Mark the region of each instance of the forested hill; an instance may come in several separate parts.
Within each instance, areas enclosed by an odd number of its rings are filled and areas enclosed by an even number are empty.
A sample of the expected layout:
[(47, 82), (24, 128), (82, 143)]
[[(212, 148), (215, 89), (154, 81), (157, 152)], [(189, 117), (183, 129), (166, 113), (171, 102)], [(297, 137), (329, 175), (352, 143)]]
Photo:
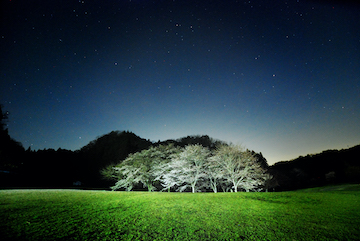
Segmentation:
[[(0, 173), (0, 186), (25, 187), (71, 187), (75, 185), (100, 188), (111, 186), (108, 182), (101, 177), (100, 170), (110, 165), (119, 163), (127, 157), (130, 153), (134, 153), (148, 148), (151, 146), (164, 145), (172, 143), (175, 146), (183, 147), (190, 144), (199, 144), (210, 149), (214, 149), (219, 144), (226, 143), (212, 138), (206, 135), (202, 136), (197, 135), (184, 137), (179, 139), (154, 142), (144, 139), (129, 131), (113, 131), (95, 139), (79, 150), (75, 151), (66, 150), (59, 148), (58, 150), (48, 149), (33, 151), (29, 149), (27, 151), (23, 150), (20, 159), (18, 151), (7, 159), (8, 166), (0, 165), (2, 173)], [(254, 153), (261, 160), (263, 165), (267, 165), (266, 160), (261, 154)], [(12, 164), (12, 169), (9, 169), (9, 163)]]
[[(222, 141), (214, 139), (206, 135), (201, 136), (197, 135), (184, 137), (179, 139), (154, 142), (144, 139), (129, 131), (113, 131), (97, 138), (79, 150), (75, 151), (60, 149), (49, 149), (33, 151), (29, 149), (26, 152), (18, 142), (17, 145), (19, 150), (15, 152), (9, 152), (10, 148), (5, 148), (7, 143), (15, 143), (3, 129), (2, 133), (8, 138), (3, 138), (0, 165), (0, 186), (17, 187), (73, 187), (77, 185), (84, 187), (108, 187), (113, 184), (103, 179), (100, 174), (100, 170), (110, 165), (119, 163), (130, 154), (146, 149), (152, 146), (171, 144), (183, 147), (190, 144), (199, 144), (212, 150), (219, 144), (227, 144)], [(308, 187), (325, 185), (329, 183), (352, 182), (360, 182), (360, 145), (346, 150), (328, 150), (321, 153), (298, 158), (291, 161), (278, 162), (268, 167), (266, 160), (261, 153), (254, 153), (264, 168), (268, 168), (270, 173), (274, 176), (275, 190), (291, 190)]]
[(270, 172), (276, 179), (278, 183), (277, 190), (290, 190), (316, 186), (320, 186), (328, 184), (343, 183), (347, 182), (356, 183), (360, 183), (360, 145), (358, 145), (348, 149), (336, 150), (327, 150), (317, 154), (302, 156), (290, 161), (284, 161), (276, 163), (270, 167)]
[(142, 139), (133, 133), (126, 131), (113, 131), (95, 139), (79, 150), (75, 151), (66, 150), (59, 148), (58, 150), (48, 149), (33, 151), (29, 149), (7, 154), (5, 160), (5, 152), (0, 152), (1, 161), (0, 164), (0, 186), (6, 187), (70, 187), (75, 184), (88, 187), (108, 187), (108, 183), (101, 179), (99, 170), (113, 163), (116, 163), (124, 159), (130, 154), (147, 148), (153, 143), (148, 140)]
[(96, 186), (102, 186), (103, 182), (99, 171), (103, 168), (111, 164), (115, 164), (124, 159), (131, 153), (134, 153), (149, 148), (152, 144), (151, 140), (146, 140), (128, 131), (114, 131), (99, 137), (88, 144), (79, 150), (79, 171), (82, 175), (78, 178), (83, 181), (85, 185)]

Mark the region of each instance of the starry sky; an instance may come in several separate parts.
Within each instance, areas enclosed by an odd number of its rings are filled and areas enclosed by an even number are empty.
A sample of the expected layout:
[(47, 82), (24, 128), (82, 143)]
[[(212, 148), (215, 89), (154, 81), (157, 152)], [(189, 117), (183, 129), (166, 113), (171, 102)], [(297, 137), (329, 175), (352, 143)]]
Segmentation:
[(179, 138), (189, 135), (204, 135), (243, 146), (263, 154), (269, 164), (328, 149), (340, 149), (360, 144), (360, 5), (349, 1), (275, 0), (271, 1), (199, 0), (50, 0), (2, 0), (1, 5), (0, 52), (0, 102), (9, 113), (8, 129), (11, 137), (34, 150), (48, 148), (77, 150), (99, 136), (114, 130), (129, 130), (143, 138), (154, 141)]

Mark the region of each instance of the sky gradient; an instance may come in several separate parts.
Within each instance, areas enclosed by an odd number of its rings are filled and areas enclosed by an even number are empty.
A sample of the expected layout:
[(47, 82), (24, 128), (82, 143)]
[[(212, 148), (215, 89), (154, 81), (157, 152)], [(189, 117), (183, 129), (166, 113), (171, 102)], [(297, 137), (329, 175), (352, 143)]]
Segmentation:
[(329, 149), (340, 149), (360, 144), (360, 8), (358, 4), (341, 1), (270, 1), (232, 1), (168, 0), (48, 1), (11, 0), (1, 2), (1, 29), (0, 102), (9, 113), (8, 129), (11, 137), (34, 150), (48, 148), (78, 149), (97, 137), (113, 130), (129, 130), (143, 138), (154, 141), (179, 138), (189, 135), (205, 134), (217, 139), (243, 145), (257, 152), (261, 152), (270, 164)]

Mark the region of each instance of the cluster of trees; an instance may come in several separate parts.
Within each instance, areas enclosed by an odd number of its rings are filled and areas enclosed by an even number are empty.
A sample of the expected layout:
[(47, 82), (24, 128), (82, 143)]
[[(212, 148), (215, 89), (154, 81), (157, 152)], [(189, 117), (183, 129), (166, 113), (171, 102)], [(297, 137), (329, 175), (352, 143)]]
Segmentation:
[(9, 134), (8, 135), (8, 130), (6, 126), (6, 123), (8, 119), (8, 112), (3, 112), (2, 107), (2, 105), (0, 105), (0, 171), (4, 171), (5, 170), (9, 172), (10, 172), (16, 169), (20, 164), (23, 157), (22, 153), (26, 152), (21, 143), (18, 142), (11, 138)]
[(0, 105), (0, 186), (5, 186), (9, 183), (14, 183), (18, 177), (14, 173), (21, 165), (24, 159), (25, 155), (25, 150), (22, 145), (22, 144), (16, 141), (8, 135), (8, 130), (6, 124), (8, 117), (9, 112), (3, 112), (3, 107), (4, 106)]
[(180, 191), (191, 190), (193, 193), (198, 191), (211, 190), (216, 193), (220, 189), (223, 191), (232, 191), (236, 192), (240, 190), (248, 191), (258, 191), (267, 189), (271, 179), (271, 175), (267, 174), (261, 162), (254, 152), (245, 149), (240, 146), (223, 144), (211, 149), (198, 144), (191, 144), (184, 147), (174, 146), (173, 144), (153, 146), (145, 150), (131, 154), (123, 161), (115, 166), (109, 166), (101, 171), (105, 178), (116, 180), (113, 190), (122, 189), (129, 191), (142, 184), (148, 191), (161, 190), (171, 190)]

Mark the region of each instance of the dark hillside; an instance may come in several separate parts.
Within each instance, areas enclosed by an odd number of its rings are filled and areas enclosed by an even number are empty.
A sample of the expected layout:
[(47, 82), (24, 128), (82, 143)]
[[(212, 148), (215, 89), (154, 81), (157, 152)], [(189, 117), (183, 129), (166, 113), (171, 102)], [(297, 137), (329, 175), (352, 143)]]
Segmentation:
[(148, 148), (153, 143), (148, 140), (143, 139), (131, 132), (125, 131), (114, 131), (99, 137), (95, 140), (90, 142), (90, 143), (79, 150), (80, 159), (79, 164), (80, 173), (79, 178), (86, 186), (99, 187), (103, 185), (104, 180), (102, 180), (99, 171), (103, 168), (111, 164), (115, 164), (124, 159), (131, 153), (134, 153)]
[(69, 187), (87, 187), (96, 188), (110, 186), (101, 177), (99, 171), (106, 166), (120, 161), (126, 158), (130, 154), (148, 148), (152, 143), (135, 135), (134, 133), (122, 131), (113, 131), (98, 138), (77, 151), (66, 150), (59, 148), (58, 150), (48, 149), (33, 151), (29, 149), (28, 151), (13, 149), (18, 146), (13, 144), (14, 148), (10, 148), (10, 144), (15, 141), (6, 141), (1, 145), (5, 151), (0, 151), (1, 162), (0, 177), (0, 186), (7, 187), (44, 187), (48, 188)]
[(279, 184), (278, 189), (281, 190), (289, 190), (320, 186), (328, 184), (343, 183), (349, 182), (352, 183), (360, 183), (360, 145), (348, 149), (338, 150), (328, 150), (318, 154), (302, 156), (290, 161), (284, 161), (276, 163), (270, 167), (270, 171), (276, 178)]

